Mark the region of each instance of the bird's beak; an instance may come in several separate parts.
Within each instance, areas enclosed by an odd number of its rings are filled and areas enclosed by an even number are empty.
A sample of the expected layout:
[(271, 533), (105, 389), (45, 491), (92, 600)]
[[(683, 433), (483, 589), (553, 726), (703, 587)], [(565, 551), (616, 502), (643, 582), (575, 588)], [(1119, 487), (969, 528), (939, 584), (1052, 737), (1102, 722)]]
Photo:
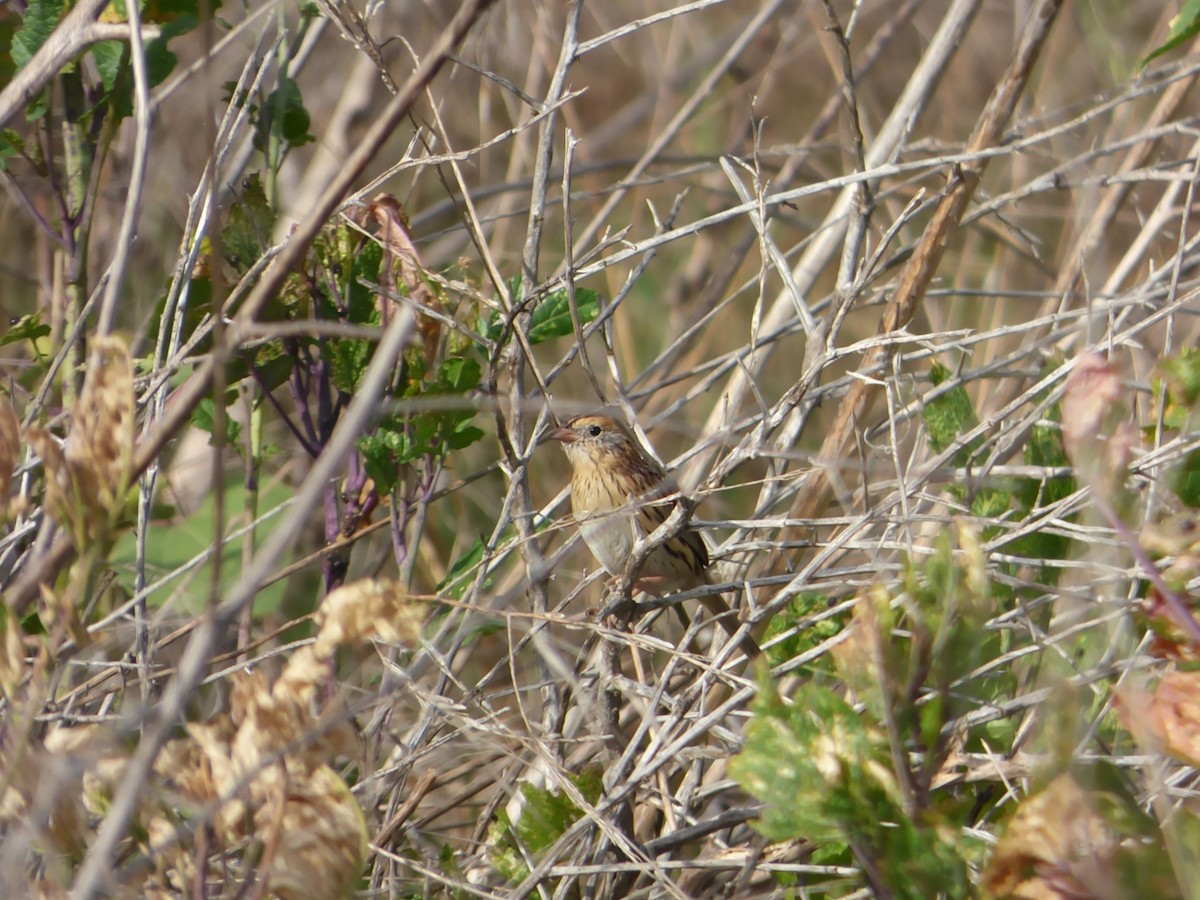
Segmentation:
[(579, 437), (575, 431), (564, 426), (561, 426), (546, 433), (546, 438), (550, 440), (555, 440), (564, 443), (570, 443), (578, 441)]

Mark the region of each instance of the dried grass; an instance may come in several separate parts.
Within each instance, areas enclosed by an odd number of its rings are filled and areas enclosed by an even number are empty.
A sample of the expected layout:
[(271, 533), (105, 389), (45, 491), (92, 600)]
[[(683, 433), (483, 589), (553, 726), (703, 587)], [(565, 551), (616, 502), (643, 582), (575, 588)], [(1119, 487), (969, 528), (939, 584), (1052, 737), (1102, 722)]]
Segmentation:
[[(450, 16), (436, 4), (341, 5), (315, 23), (293, 65), (319, 140), (289, 157), (277, 181), (288, 211), (266, 262), (228, 290), (230, 319), (185, 328), (182, 287), (253, 158), (245, 110), (219, 104), (216, 83), (271, 78), (280, 37), (255, 10), (205, 64), (200, 40), (174, 77), (151, 93), (157, 111), (136, 246), (121, 228), (134, 134), (119, 134), (99, 192), (89, 285), (119, 253), (132, 259), (115, 322), (130, 338), (92, 333), (81, 394), (55, 407), (69, 353), (48, 236), (27, 224), (43, 189), (31, 171), (3, 177), (31, 201), (1, 212), (0, 315), (45, 311), (57, 354), (43, 381), (0, 397), (0, 574), (3, 584), (0, 894), (158, 896), (772, 896), (783, 879), (818, 879), (835, 896), (871, 880), (858, 866), (819, 864), (803, 839), (770, 844), (751, 827), (762, 805), (729, 775), (761, 677), (787, 696), (824, 661), (853, 682), (853, 663), (879, 654), (865, 630), (820, 631), (828, 621), (859, 617), (961, 518), (969, 569), (1022, 596), (983, 627), (1013, 635), (1010, 649), (973, 674), (1014, 673), (1018, 694), (964, 714), (956, 730), (1006, 720), (1019, 732), (1007, 756), (954, 750), (932, 782), (934, 792), (988, 785), (991, 809), (968, 828), (995, 843), (998, 820), (1030, 793), (976, 881), (992, 891), (1090, 891), (1076, 856), (1110, 852), (1114, 840), (1069, 775), (1037, 791), (1044, 735), (1061, 716), (1069, 755), (1139, 773), (1145, 806), (1163, 815), (1194, 797), (1194, 756), (1194, 693), (1137, 693), (1160, 663), (1134, 602), (1147, 575), (1135, 535), (1175, 506), (1167, 478), (1199, 445), (1192, 430), (1166, 428), (1156, 363), (1196, 342), (1196, 56), (1179, 54), (1138, 73), (1133, 66), (1165, 33), (1152, 5), (1067, 5), (1020, 66), (1012, 66), (1027, 11), (1056, 5), (931, 1), (701, 3), (497, 4), (428, 78), (409, 77), (435, 57)], [(166, 572), (145, 566), (146, 535), (158, 484), (183, 481), (201, 497), (245, 476), (244, 463), (220, 445), (191, 469), (170, 450), (227, 358), (274, 331), (254, 317), (334, 210), (384, 190), (404, 203), (368, 206), (411, 291), (438, 289), (470, 306), (513, 315), (519, 336), (489, 360), (487, 390), (466, 400), (493, 417), (495, 437), (455, 456), (410, 503), (405, 534), (386, 540), (387, 516), (337, 544), (370, 576), (381, 558), (397, 580), (353, 579), (317, 605), (315, 521), (342, 459), (380, 408), (386, 358), (314, 464), (279, 429), (268, 436), (285, 447), (268, 474), (295, 486), (286, 506), (215, 526), (214, 549)], [(717, 576), (757, 635), (804, 594), (822, 593), (822, 606), (766, 640), (768, 650), (823, 635), (758, 672), (700, 616), (681, 628), (652, 603), (625, 629), (592, 615), (602, 591), (565, 515), (565, 462), (534, 441), (551, 417), (604, 405), (624, 411), (678, 472), (716, 549)], [(1024, 455), (1066, 390), (1099, 405), (1066, 401), (1063, 427), (1074, 457), (1123, 404), (1130, 456), (1121, 483), (1137, 500), (1113, 522), (1087, 485), (1060, 497), (1047, 487), (1070, 470)], [(506, 280), (521, 272), (531, 295), (577, 285), (602, 292), (602, 314), (564, 339), (530, 347)], [(431, 295), (427, 308), (389, 323), (380, 358), (422, 338), (429, 355), (455, 326)], [(119, 593), (91, 553), (136, 522), (142, 542), (134, 591)], [(179, 600), (196, 567), (227, 545), (245, 550), (235, 585), (210, 588), (203, 612)], [(964, 387), (977, 422), (935, 449), (922, 411)], [(1026, 515), (971, 510), (985, 488), (1018, 477), (1043, 485)], [(1117, 693), (1154, 700), (1123, 748), (1096, 739)], [(573, 809), (546, 846), (528, 847), (518, 823), (553, 793)], [(261, 588), (279, 580), (306, 615), (248, 613)], [(1063, 559), (1025, 556), (1028, 535), (1058, 536), (1073, 548)], [(483, 547), (453, 596), (436, 588), (481, 535)], [(170, 275), (158, 346), (148, 347), (144, 324)], [(1070, 883), (1031, 884), (1026, 869), (1063, 861)], [(34, 359), (6, 356), (7, 388)], [(282, 523), (263, 540), (248, 526), (274, 514)], [(41, 612), (49, 634), (21, 630), (28, 613)], [(1104, 456), (1097, 471), (1108, 478), (1123, 460)], [(937, 386), (927, 376), (934, 361), (951, 371)]]

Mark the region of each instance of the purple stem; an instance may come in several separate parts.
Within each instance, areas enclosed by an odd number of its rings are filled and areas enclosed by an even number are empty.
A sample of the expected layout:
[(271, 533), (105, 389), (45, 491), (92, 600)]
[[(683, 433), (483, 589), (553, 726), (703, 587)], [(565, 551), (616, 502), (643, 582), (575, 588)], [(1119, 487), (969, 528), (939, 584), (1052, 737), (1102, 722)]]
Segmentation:
[(1144, 572), (1149, 581), (1155, 586), (1163, 600), (1169, 618), (1189, 636), (1193, 644), (1200, 647), (1200, 626), (1191, 614), (1183, 600), (1167, 586), (1160, 572), (1138, 541), (1104, 496), (1093, 489), (1093, 502), (1101, 514), (1130, 549), (1135, 559)]
[(268, 390), (264, 382), (259, 369), (251, 363), (251, 371), (262, 389), (264, 394), (282, 420), (310, 457), (315, 458), (318, 453), (317, 449), (299, 429), (286, 413), (272, 391)]
[[(339, 528), (338, 500), (336, 485), (331, 481), (325, 485), (324, 492), (325, 525), (324, 532), (326, 546), (332, 543), (338, 538)], [(323, 579), (327, 593), (337, 587), (344, 576), (345, 568), (345, 562), (337, 556), (327, 554), (322, 557), (322, 567)]]
[(409, 500), (401, 499), (397, 494), (391, 508), (391, 532), (394, 554), (398, 568), (402, 568), (408, 556), (408, 549), (404, 534), (404, 528), (409, 516), (410, 508)]
[(299, 419), (308, 438), (308, 443), (314, 449), (313, 458), (319, 455), (320, 449), (324, 442), (320, 438), (313, 424), (308, 407), (309, 382), (305, 380), (306, 354), (302, 354), (300, 347), (294, 342), (290, 342), (289, 349), (296, 360), (289, 382)]

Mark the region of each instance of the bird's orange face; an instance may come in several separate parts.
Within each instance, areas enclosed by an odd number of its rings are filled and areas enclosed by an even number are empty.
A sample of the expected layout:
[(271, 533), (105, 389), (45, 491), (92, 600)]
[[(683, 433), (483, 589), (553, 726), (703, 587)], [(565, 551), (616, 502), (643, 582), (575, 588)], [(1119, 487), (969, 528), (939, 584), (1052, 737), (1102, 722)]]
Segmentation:
[(548, 433), (548, 437), (561, 443), (573, 467), (588, 465), (605, 467), (618, 464), (623, 460), (641, 455), (633, 440), (623, 426), (610, 417), (599, 415), (582, 415), (571, 419), (560, 427)]

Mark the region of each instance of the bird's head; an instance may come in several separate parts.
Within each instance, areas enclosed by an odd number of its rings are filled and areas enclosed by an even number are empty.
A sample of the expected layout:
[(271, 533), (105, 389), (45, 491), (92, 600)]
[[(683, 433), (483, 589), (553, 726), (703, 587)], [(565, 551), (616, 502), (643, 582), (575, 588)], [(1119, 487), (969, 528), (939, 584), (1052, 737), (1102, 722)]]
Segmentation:
[(635, 460), (641, 457), (635, 441), (624, 426), (608, 416), (589, 414), (574, 417), (559, 427), (548, 432), (547, 437), (560, 442), (573, 467), (590, 464), (600, 466), (618, 465), (621, 461)]

